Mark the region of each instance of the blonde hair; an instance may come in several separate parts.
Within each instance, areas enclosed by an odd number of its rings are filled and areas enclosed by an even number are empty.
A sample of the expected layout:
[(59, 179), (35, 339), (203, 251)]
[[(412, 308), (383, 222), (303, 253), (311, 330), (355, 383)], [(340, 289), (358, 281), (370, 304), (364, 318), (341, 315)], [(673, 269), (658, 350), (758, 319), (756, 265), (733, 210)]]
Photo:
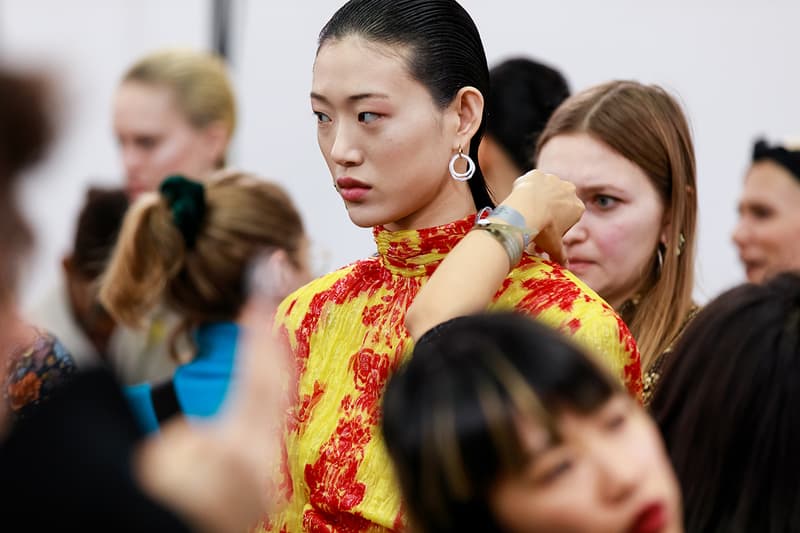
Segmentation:
[[(658, 192), (671, 221), (664, 250), (654, 249), (639, 286), (634, 289), (639, 303), (629, 301), (618, 310), (637, 340), (644, 369), (669, 347), (681, 330), (693, 305), (695, 237), (697, 210), (696, 185), (696, 166), (692, 138), (687, 120), (678, 102), (661, 87), (630, 81), (614, 81), (590, 88), (567, 99), (553, 114), (538, 141), (536, 157), (548, 141), (561, 134), (585, 133), (600, 141), (642, 169)], [(659, 250), (663, 256), (663, 265), (659, 265)]]
[(123, 75), (122, 82), (137, 82), (149, 85), (164, 87), (173, 93), (177, 105), (182, 114), (193, 127), (200, 129), (217, 122), (224, 125), (229, 138), (233, 135), (236, 125), (236, 108), (234, 92), (223, 60), (215, 54), (187, 49), (167, 49), (152, 53), (140, 59)]
[(193, 247), (187, 247), (183, 235), (174, 222), (171, 210), (163, 196), (155, 192), (142, 195), (127, 213), (111, 260), (101, 282), (100, 299), (115, 319), (126, 325), (139, 326), (154, 307), (162, 301), (183, 318), (183, 330), (200, 323), (235, 319), (246, 301), (246, 279), (252, 260), (264, 250), (284, 250), (293, 264), (301, 269), (304, 233), (301, 217), (288, 196), (281, 187), (249, 174), (228, 172), (213, 177), (205, 183), (205, 213)]

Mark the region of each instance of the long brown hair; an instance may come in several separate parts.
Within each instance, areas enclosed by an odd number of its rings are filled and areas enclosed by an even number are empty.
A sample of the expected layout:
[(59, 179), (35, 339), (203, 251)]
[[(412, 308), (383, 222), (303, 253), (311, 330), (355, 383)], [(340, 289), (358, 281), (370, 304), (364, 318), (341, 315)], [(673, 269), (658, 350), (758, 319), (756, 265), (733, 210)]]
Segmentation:
[(304, 233), (301, 217), (288, 196), (281, 187), (249, 174), (228, 172), (211, 178), (205, 184), (205, 214), (193, 246), (187, 246), (183, 235), (173, 220), (173, 215), (164, 196), (154, 192), (142, 195), (127, 213), (111, 260), (102, 280), (100, 294), (101, 301), (118, 321), (131, 326), (139, 326), (152, 309), (162, 301), (183, 318), (183, 329), (206, 322), (236, 319), (246, 300), (246, 278), (253, 259), (264, 250), (284, 250), (293, 264), (301, 268)]
[[(560, 134), (585, 133), (600, 141), (641, 168), (659, 193), (670, 222), (666, 243), (652, 251), (651, 262), (636, 291), (638, 302), (628, 302), (618, 309), (638, 343), (644, 368), (668, 348), (679, 333), (693, 305), (695, 231), (697, 212), (695, 155), (688, 122), (678, 102), (662, 87), (630, 81), (614, 81), (590, 88), (569, 98), (556, 110), (538, 141), (537, 156), (547, 141)], [(659, 250), (663, 258), (663, 264), (658, 260)]]

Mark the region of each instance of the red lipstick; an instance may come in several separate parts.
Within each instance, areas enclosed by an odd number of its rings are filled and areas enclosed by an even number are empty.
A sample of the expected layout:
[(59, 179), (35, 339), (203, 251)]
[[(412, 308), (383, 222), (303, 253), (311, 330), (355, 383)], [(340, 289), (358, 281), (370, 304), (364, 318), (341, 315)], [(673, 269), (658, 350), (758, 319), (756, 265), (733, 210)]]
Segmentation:
[(356, 202), (362, 199), (372, 188), (367, 184), (350, 177), (341, 177), (336, 180), (337, 188), (341, 196), (347, 201)]
[(668, 521), (667, 510), (665, 506), (661, 503), (653, 503), (643, 508), (636, 517), (628, 533), (657, 533), (663, 530)]

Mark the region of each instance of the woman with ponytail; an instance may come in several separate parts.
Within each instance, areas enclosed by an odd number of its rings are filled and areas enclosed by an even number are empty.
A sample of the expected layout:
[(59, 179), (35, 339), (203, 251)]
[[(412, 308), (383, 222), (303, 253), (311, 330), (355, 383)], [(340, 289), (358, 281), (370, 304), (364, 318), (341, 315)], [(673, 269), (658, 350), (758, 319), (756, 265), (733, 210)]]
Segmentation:
[(641, 387), (638, 351), (625, 325), (594, 293), (559, 265), (522, 252), (530, 239), (558, 259), (563, 231), (576, 221), (575, 210), (559, 214), (560, 201), (575, 194), (538, 189), (544, 200), (529, 221), (509, 206), (476, 218), (476, 211), (493, 205), (476, 157), (485, 124), (484, 96), (488, 94), (489, 72), (481, 39), (469, 14), (454, 0), (351, 0), (338, 10), (322, 29), (313, 71), (311, 106), (317, 120), (318, 144), (349, 216), (357, 226), (373, 228), (377, 254), (319, 278), (287, 298), (279, 309), (277, 327), (287, 335), (299, 369), (295, 405), (285, 435), (286, 461), (281, 482), (287, 507), (265, 527), (277, 531), (371, 531), (402, 530), (405, 526), (400, 493), (379, 429), (383, 386), (401, 362), (408, 358), (413, 338), (404, 325), (407, 308), (446, 255), (481, 219), (475, 231), (508, 254), (506, 277), (490, 308), (520, 310), (567, 334), (592, 351), (635, 396)]
[(227, 173), (212, 178), (203, 184), (180, 176), (169, 177), (161, 185), (158, 193), (143, 193), (126, 216), (117, 245), (101, 286), (100, 299), (118, 321), (132, 327), (142, 324), (153, 309), (162, 303), (180, 318), (181, 324), (172, 335), (172, 345), (182, 333), (190, 336), (193, 354), (190, 361), (182, 361), (171, 379), (158, 383), (143, 383), (127, 387), (127, 394), (145, 430), (155, 430), (161, 421), (179, 412), (194, 418), (214, 415), (222, 404), (232, 376), (234, 360), (247, 293), (247, 279), (250, 270), (263, 253), (269, 274), (270, 292), (277, 302), (306, 280), (306, 242), (300, 216), (285, 192), (276, 185), (247, 174)]

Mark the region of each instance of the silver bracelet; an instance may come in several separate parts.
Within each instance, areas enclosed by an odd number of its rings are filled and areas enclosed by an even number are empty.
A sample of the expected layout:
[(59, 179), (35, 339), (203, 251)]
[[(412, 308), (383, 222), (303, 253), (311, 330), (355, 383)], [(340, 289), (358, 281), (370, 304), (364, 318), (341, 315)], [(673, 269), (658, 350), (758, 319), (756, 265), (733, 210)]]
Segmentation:
[(502, 245), (508, 256), (511, 270), (520, 262), (523, 250), (523, 246), (518, 237), (519, 232), (517, 228), (508, 224), (488, 222), (481, 224), (476, 224), (473, 229), (485, 230), (489, 233)]
[(519, 231), (523, 239), (523, 249), (527, 249), (531, 239), (533, 232), (527, 228), (525, 220), (522, 214), (514, 208), (508, 206), (500, 205), (495, 208), (485, 207), (479, 211), (476, 217), (476, 225), (484, 225), (490, 222), (486, 219), (490, 217), (499, 219)]

